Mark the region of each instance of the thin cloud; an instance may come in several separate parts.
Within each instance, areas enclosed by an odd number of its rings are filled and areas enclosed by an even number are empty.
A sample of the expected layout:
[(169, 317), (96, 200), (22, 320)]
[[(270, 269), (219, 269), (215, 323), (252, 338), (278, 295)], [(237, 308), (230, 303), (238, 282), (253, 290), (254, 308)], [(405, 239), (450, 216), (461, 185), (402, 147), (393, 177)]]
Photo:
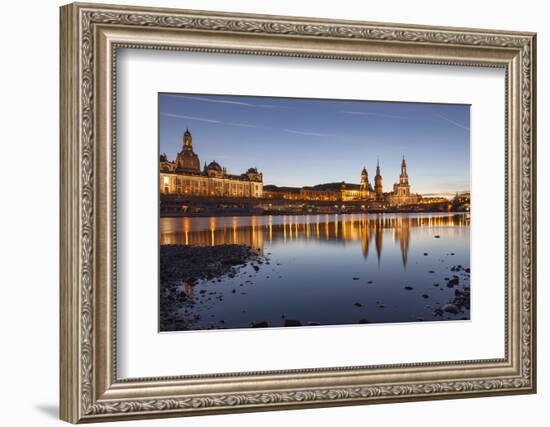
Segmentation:
[(183, 115), (168, 113), (161, 112), (160, 115), (167, 117), (184, 119), (189, 120), (198, 121), (216, 124), (224, 124), (224, 122), (218, 120), (201, 117), (193, 116)]
[(228, 125), (232, 126), (248, 128), (261, 129), (267, 129), (265, 130), (273, 129), (267, 126), (264, 126), (248, 124), (243, 123), (229, 122)]
[(175, 114), (171, 113), (161, 112), (160, 115), (162, 116), (187, 120), (198, 121), (215, 124), (239, 127), (255, 128), (262, 129), (269, 129), (266, 127), (249, 124), (230, 122), (225, 122), (220, 120), (209, 118), (204, 117)]
[(324, 133), (314, 132), (302, 131), (290, 129), (283, 129), (284, 132), (301, 135), (307, 136), (322, 137), (333, 137), (334, 135)]
[(446, 117), (439, 114), (435, 114), (435, 116), (459, 128), (467, 130), (470, 130), (470, 128), (461, 124)]
[(404, 116), (386, 114), (382, 113), (371, 112), (357, 111), (341, 111), (341, 113), (345, 114), (354, 115), (375, 116), (406, 120), (417, 120), (417, 118)]
[(279, 131), (306, 136), (321, 137), (335, 137), (336, 135), (329, 134), (325, 133), (304, 131), (292, 129), (277, 129), (270, 127), (250, 124), (234, 122), (227, 122), (220, 120), (204, 117), (186, 115), (176, 114), (164, 112), (160, 112), (161, 116), (174, 118), (187, 120), (198, 121), (208, 123), (235, 127), (239, 127), (261, 129), (268, 130)]
[(227, 104), (247, 107), (254, 108), (263, 108), (270, 109), (289, 108), (287, 107), (279, 106), (271, 104), (258, 104), (241, 101), (237, 101), (222, 99), (216, 99), (197, 96), (184, 95), (176, 94), (163, 94), (163, 96), (174, 97), (189, 99), (203, 102), (216, 103)]
[(445, 121), (451, 124), (456, 127), (466, 130), (470, 130), (470, 128), (444, 116), (439, 114), (433, 114), (433, 118), (427, 117), (421, 117), (405, 116), (393, 115), (381, 113), (370, 112), (356, 111), (342, 111), (341, 113), (353, 115), (370, 116), (376, 116), (397, 119), (401, 120), (424, 121), (435, 121), (437, 118)]

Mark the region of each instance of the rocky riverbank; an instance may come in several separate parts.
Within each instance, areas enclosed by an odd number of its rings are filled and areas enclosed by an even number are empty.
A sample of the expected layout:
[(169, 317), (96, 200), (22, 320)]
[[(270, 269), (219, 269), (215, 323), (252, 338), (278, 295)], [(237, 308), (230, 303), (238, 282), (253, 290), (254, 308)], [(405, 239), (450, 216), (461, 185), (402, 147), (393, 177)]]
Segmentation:
[[(225, 276), (234, 277), (241, 268), (253, 263), (255, 266), (264, 262), (265, 258), (259, 251), (249, 246), (234, 244), (206, 246), (160, 245), (160, 331), (187, 330), (196, 319), (197, 314), (192, 314), (190, 309), (200, 297), (194, 296), (193, 288), (198, 284), (204, 281), (220, 279)], [(199, 296), (203, 296), (203, 290)]]
[[(460, 265), (457, 265), (450, 268), (450, 271), (454, 273), (451, 277), (445, 277), (446, 287), (454, 289), (454, 295), (447, 303), (437, 308), (433, 312), (433, 314), (436, 318), (451, 315), (460, 315), (464, 314), (470, 310), (470, 268), (467, 268)], [(469, 315), (462, 317), (463, 321), (469, 319)]]
[[(245, 245), (210, 246), (162, 245), (160, 249), (160, 330), (165, 331), (306, 326), (337, 324), (462, 320), (470, 320), (470, 277), (469, 258), (458, 252), (450, 251), (447, 245), (437, 251), (426, 248), (410, 257), (408, 270), (397, 279), (386, 272), (367, 267), (365, 262), (352, 270), (338, 267), (331, 249), (329, 258), (308, 257), (307, 247), (301, 247), (290, 256), (284, 253), (280, 245), (267, 245), (262, 250)], [(442, 236), (438, 234), (433, 236), (436, 242), (441, 242)], [(327, 309), (331, 312), (331, 318), (325, 315)], [(332, 249), (328, 244), (322, 248)]]

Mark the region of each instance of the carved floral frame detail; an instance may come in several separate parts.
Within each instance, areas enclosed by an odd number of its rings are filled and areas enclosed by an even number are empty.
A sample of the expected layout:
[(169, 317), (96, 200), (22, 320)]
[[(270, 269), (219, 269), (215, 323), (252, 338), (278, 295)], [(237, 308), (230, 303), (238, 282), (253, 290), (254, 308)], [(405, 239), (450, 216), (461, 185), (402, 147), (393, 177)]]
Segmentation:
[[(524, 33), (327, 20), (84, 4), (72, 4), (61, 8), (61, 403), (61, 418), (71, 422), (93, 421), (351, 404), (534, 392), (536, 383), (535, 296), (535, 34)], [(100, 252), (98, 242), (105, 240), (116, 250), (116, 236), (98, 235), (99, 230), (114, 230), (116, 211), (111, 204), (112, 218), (104, 217), (104, 193), (98, 193), (98, 178), (104, 171), (97, 160), (101, 134), (114, 136), (116, 129), (116, 74), (114, 68), (117, 48), (143, 48), (357, 60), (504, 67), (507, 75), (507, 201), (507, 262), (513, 270), (513, 280), (507, 283), (506, 338), (506, 356), (503, 360), (450, 362), (386, 366), (319, 369), (150, 379), (118, 381), (116, 375), (116, 288), (107, 296), (98, 277), (106, 272), (116, 277), (116, 258)], [(98, 86), (98, 77), (105, 58), (98, 58), (98, 44), (108, 45), (101, 37), (101, 30), (138, 30), (146, 34), (197, 34), (197, 38), (213, 36), (229, 40), (220, 46), (185, 46), (172, 43), (142, 43), (129, 40), (110, 43), (109, 80)], [(208, 386), (202, 393), (171, 393), (187, 381)], [(256, 48), (251, 45), (263, 37), (285, 42), (283, 48)], [(272, 376), (274, 387), (244, 387), (239, 392), (238, 381), (261, 381)], [(415, 374), (437, 372), (447, 370), (450, 379), (416, 380)], [(110, 92), (111, 105), (100, 114), (104, 99), (99, 91)], [(502, 367), (509, 367), (511, 373), (504, 375), (482, 372)], [(351, 380), (363, 374), (376, 376), (377, 382)], [(104, 154), (116, 170), (116, 152)], [(285, 377), (302, 385), (283, 387)], [(349, 381), (333, 381), (339, 375), (349, 375)], [(236, 384), (232, 392), (224, 391), (227, 383)], [(251, 37), (251, 43), (243, 48), (238, 44)], [(362, 42), (371, 54), (360, 53)], [(110, 195), (112, 204), (116, 197), (116, 185)], [(104, 328), (102, 320), (110, 322)], [(308, 47), (320, 45), (316, 50)]]

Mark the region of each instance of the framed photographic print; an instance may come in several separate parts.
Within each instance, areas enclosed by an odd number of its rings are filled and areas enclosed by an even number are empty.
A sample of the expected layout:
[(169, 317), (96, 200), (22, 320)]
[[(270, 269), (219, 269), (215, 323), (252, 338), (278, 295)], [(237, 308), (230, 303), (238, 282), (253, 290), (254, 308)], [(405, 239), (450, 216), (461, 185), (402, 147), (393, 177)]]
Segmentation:
[(527, 393), (536, 391), (535, 290), (535, 34), (527, 33), (102, 5), (70, 4), (61, 9), (61, 418), (72, 423), (111, 420)]

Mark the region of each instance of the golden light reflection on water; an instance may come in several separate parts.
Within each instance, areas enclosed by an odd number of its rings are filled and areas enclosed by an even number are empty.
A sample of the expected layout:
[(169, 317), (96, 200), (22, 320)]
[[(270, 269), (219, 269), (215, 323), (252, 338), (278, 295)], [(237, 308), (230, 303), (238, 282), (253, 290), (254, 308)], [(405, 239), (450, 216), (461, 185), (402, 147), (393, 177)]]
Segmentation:
[(384, 230), (389, 230), (395, 244), (400, 246), (403, 264), (406, 265), (409, 249), (411, 228), (440, 228), (439, 233), (445, 233), (445, 237), (453, 237), (460, 227), (470, 226), (469, 214), (453, 214), (439, 215), (422, 215), (416, 216), (389, 214), (372, 216), (362, 215), (306, 215), (266, 217), (161, 218), (160, 244), (176, 244), (210, 246), (228, 244), (244, 244), (263, 251), (265, 241), (274, 242), (291, 242), (299, 240), (338, 241), (360, 241), (363, 255), (366, 258), (373, 243), (379, 260), (383, 249)]

